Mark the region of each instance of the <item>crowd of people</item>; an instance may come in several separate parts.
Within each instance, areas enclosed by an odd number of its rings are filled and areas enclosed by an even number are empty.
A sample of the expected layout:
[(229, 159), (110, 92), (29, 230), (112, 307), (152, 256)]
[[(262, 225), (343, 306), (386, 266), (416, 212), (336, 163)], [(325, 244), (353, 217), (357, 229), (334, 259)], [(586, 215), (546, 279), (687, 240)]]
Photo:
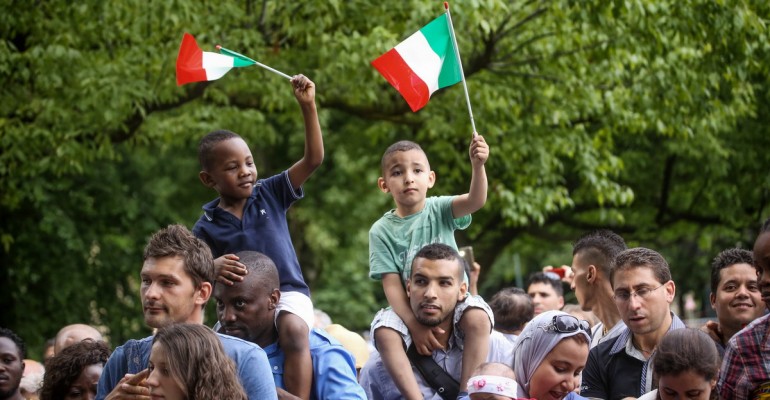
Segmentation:
[[(436, 179), (424, 150), (414, 142), (400, 141), (387, 148), (382, 158), (378, 189), (391, 195), (396, 206), (374, 223), (369, 232), (369, 277), (380, 281), (389, 306), (374, 315), (371, 325), (372, 350), (357, 335), (338, 325), (316, 326), (316, 314), (290, 238), (286, 214), (293, 203), (303, 197), (303, 185), (324, 160), (323, 142), (315, 102), (315, 84), (300, 74), (290, 80), (305, 122), (305, 147), (303, 157), (282, 173), (259, 180), (249, 145), (237, 133), (221, 130), (206, 135), (199, 143), (200, 181), (217, 192), (219, 197), (203, 206), (203, 214), (191, 230), (178, 223), (156, 231), (147, 241), (139, 274), (143, 318), (153, 335), (111, 348), (96, 328), (81, 323), (62, 327), (43, 366), (28, 359), (24, 341), (9, 329), (0, 328), (0, 399), (273, 399), (570, 399), (762, 398), (770, 394), (770, 323), (765, 311), (770, 302), (770, 219), (763, 224), (752, 251), (730, 248), (716, 255), (712, 266), (710, 299), (717, 318), (699, 329), (688, 328), (671, 309), (677, 289), (666, 259), (653, 249), (627, 247), (622, 237), (609, 230), (591, 231), (574, 241), (572, 266), (533, 274), (524, 288), (504, 288), (487, 301), (475, 291), (478, 271), (459, 254), (453, 231), (469, 227), (472, 213), (485, 206), (487, 193), (485, 165), (490, 149), (482, 136), (474, 133), (468, 150), (472, 173), (467, 194), (428, 197)], [(212, 328), (203, 325), (204, 307), (213, 297), (218, 321)], [(574, 290), (578, 305), (564, 305), (564, 283)]]

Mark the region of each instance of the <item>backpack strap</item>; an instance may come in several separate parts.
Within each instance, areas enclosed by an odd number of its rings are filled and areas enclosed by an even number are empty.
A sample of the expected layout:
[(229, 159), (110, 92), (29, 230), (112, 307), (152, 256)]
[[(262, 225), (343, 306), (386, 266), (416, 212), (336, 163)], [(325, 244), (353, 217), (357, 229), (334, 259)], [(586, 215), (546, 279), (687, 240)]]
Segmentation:
[(409, 347), (406, 353), (410, 361), (417, 369), (429, 385), (445, 400), (456, 400), (459, 393), (459, 383), (442, 368), (435, 361), (431, 356), (423, 356), (418, 353), (413, 343)]

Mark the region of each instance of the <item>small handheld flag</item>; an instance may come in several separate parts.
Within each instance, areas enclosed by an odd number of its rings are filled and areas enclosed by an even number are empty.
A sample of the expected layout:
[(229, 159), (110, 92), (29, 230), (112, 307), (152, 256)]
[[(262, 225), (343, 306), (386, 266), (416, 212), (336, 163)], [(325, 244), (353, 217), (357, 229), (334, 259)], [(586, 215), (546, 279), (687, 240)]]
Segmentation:
[(177, 85), (180, 86), (189, 83), (203, 81), (209, 81), (218, 79), (222, 77), (234, 67), (244, 67), (256, 65), (269, 70), (291, 80), (291, 77), (283, 73), (258, 62), (238, 53), (217, 46), (221, 53), (205, 52), (200, 49), (193, 36), (185, 32), (179, 51), (176, 66)]
[(414, 113), (426, 105), (431, 95), (437, 90), (458, 83), (463, 79), (459, 59), (456, 53), (450, 31), (446, 13), (435, 19), (392, 49), (373, 61), (372, 64), (389, 83), (396, 88), (409, 105)]

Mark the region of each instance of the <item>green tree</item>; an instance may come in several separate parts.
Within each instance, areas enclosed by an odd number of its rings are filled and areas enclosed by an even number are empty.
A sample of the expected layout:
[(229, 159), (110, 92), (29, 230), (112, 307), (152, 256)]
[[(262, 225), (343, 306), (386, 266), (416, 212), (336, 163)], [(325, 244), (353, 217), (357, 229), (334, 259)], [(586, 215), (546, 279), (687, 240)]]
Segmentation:
[[(224, 127), (241, 133), (251, 145), (262, 177), (286, 169), (303, 152), (301, 118), (286, 80), (256, 68), (232, 71), (220, 81), (175, 87), (174, 62), (183, 31), (191, 32), (207, 52), (219, 43), (290, 74), (302, 72), (316, 82), (327, 151), (326, 162), (304, 187), (308, 196), (289, 211), (293, 239), (316, 304), (348, 327), (364, 329), (384, 298), (377, 282), (368, 281), (367, 229), (393, 203), (375, 188), (381, 151), (402, 137), (422, 143), (439, 178), (434, 195), (466, 192), (471, 171), (466, 150), (471, 131), (460, 85), (438, 92), (426, 108), (415, 114), (368, 63), (442, 12), (441, 3), (412, 0), (388, 4), (357, 1), (295, 2), (279, 1), (207, 2), (87, 1), (5, 2), (0, 26), (0, 213), (1, 273), (7, 288), (0, 295), (0, 325), (12, 327), (35, 345), (67, 323), (86, 322), (106, 326), (114, 344), (146, 333), (139, 310), (136, 276), (147, 236), (167, 223), (180, 222), (192, 227), (202, 204), (216, 195), (197, 182), (196, 142), (207, 131)], [(569, 243), (584, 230), (600, 227), (615, 229), (632, 244), (656, 248), (669, 259), (681, 290), (695, 290), (706, 282), (708, 260), (724, 247), (751, 244), (756, 224), (768, 214), (770, 160), (763, 150), (768, 148), (768, 4), (760, 1), (534, 1), (470, 0), (451, 5), (478, 129), (490, 144), (490, 197), (469, 230), (459, 233), (459, 243), (473, 245), (484, 268), (483, 287), (490, 292), (510, 276), (509, 254), (520, 253), (526, 271), (557, 260), (570, 261)]]

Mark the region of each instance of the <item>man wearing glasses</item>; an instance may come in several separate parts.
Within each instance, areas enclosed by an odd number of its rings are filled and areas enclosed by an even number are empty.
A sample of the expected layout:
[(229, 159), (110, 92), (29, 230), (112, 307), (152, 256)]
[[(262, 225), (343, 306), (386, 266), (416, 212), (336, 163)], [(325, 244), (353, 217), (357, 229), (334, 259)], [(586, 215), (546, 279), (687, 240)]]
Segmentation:
[(597, 399), (622, 399), (627, 397), (636, 398), (652, 390), (652, 366), (650, 360), (659, 342), (669, 330), (685, 328), (685, 324), (671, 312), (670, 307), (675, 295), (675, 287), (668, 264), (660, 254), (652, 250), (644, 248), (633, 248), (621, 252), (615, 260), (610, 275), (616, 305), (626, 327), (617, 338), (603, 342), (591, 350), (583, 375), (582, 396)]

